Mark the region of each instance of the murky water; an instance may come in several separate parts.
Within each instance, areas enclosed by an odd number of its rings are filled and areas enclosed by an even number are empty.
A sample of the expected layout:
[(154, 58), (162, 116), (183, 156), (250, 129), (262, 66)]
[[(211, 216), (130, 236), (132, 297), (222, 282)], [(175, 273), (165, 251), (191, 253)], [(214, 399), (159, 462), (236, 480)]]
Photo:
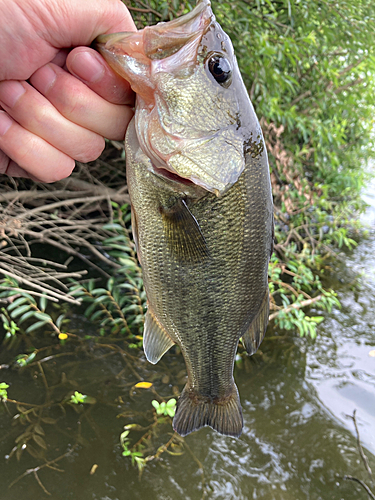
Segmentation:
[[(156, 397), (151, 390), (132, 390), (138, 375), (152, 381), (158, 394), (170, 399), (175, 385), (180, 391), (184, 383), (184, 363), (180, 356), (168, 353), (155, 368), (137, 354), (131, 361), (112, 345), (61, 348), (47, 353), (42, 362), (24, 370), (0, 369), (0, 380), (10, 384), (9, 397), (19, 401), (40, 405), (22, 417), (10, 418), (20, 413), (15, 404), (8, 404), (10, 416), (0, 404), (0, 498), (6, 500), (48, 498), (47, 490), (53, 499), (108, 500), (139, 499), (173, 500), (177, 499), (340, 500), (366, 500), (367, 495), (355, 482), (343, 480), (347, 473), (368, 482), (368, 477), (359, 456), (353, 422), (350, 416), (356, 408), (359, 431), (371, 466), (375, 471), (375, 358), (368, 355), (375, 347), (375, 199), (368, 194), (369, 209), (365, 218), (372, 228), (368, 239), (363, 240), (338, 270), (337, 277), (341, 282), (350, 282), (355, 272), (365, 271), (361, 292), (351, 291), (344, 284), (340, 293), (343, 308), (332, 312), (324, 323), (315, 341), (269, 332), (262, 348), (262, 353), (236, 367), (235, 375), (243, 404), (245, 427), (240, 439), (225, 438), (207, 428), (185, 438), (186, 446), (182, 455), (161, 454), (159, 459), (149, 462), (140, 478), (129, 458), (122, 456), (119, 438), (125, 424), (132, 422), (147, 426), (152, 420), (151, 400)], [(95, 404), (78, 407), (58, 403), (69, 397), (73, 389), (97, 398)], [(35, 456), (24, 451), (17, 460), (16, 453), (8, 458), (20, 435), (27, 432), (39, 435), (44, 440), (32, 437), (27, 444)], [(152, 453), (170, 438), (171, 427), (166, 423), (152, 442)], [(85, 333), (91, 327), (78, 317), (71, 322)], [(7, 363), (15, 354), (4, 351), (0, 353), (0, 363)], [(133, 430), (130, 436), (134, 443), (143, 434)], [(70, 454), (55, 462), (50, 462), (70, 450)], [(90, 474), (94, 463), (98, 468)], [(22, 406), (22, 411), (34, 408)]]

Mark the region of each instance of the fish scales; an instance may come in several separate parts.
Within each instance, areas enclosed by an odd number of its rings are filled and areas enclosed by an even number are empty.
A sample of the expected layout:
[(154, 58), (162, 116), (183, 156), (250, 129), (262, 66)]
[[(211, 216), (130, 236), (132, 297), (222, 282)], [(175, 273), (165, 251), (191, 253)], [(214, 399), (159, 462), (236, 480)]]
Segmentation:
[[(145, 322), (144, 347), (147, 359), (154, 364), (174, 344), (178, 344), (185, 359), (188, 377), (187, 383), (179, 399), (173, 426), (183, 436), (207, 424), (224, 435), (239, 436), (243, 426), (242, 410), (233, 376), (233, 369), (238, 342), (241, 337), (249, 354), (253, 354), (262, 340), (268, 320), (269, 301), (267, 272), (273, 241), (273, 212), (268, 163), (261, 130), (241, 78), (230, 41), (215, 20), (208, 0), (202, 0), (192, 12), (176, 20), (151, 27), (135, 34), (104, 35), (98, 39), (98, 48), (114, 69), (127, 79), (137, 93), (136, 115), (128, 128), (125, 142), (128, 186), (132, 207), (132, 226), (143, 274), (148, 306)], [(137, 58), (137, 65), (128, 61), (133, 57)]]

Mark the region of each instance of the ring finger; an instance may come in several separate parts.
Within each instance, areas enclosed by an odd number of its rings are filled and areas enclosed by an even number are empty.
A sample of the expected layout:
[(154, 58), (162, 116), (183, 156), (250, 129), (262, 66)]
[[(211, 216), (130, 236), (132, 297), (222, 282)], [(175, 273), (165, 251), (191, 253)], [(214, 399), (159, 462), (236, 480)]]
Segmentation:
[(2, 81), (0, 85), (0, 103), (2, 108), (23, 128), (47, 142), (54, 147), (74, 159), (85, 162), (92, 160), (98, 157), (104, 147), (104, 140), (100, 135), (76, 124), (66, 118), (43, 96), (27, 82), (9, 81)]

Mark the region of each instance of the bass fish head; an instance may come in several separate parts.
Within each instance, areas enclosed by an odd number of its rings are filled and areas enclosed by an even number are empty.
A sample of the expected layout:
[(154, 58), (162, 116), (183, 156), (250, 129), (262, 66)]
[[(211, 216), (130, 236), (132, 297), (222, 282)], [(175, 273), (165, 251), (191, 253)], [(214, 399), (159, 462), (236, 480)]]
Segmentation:
[(216, 21), (211, 9), (209, 0), (203, 0), (189, 13), (172, 21), (151, 26), (137, 32), (103, 35), (96, 38), (96, 47), (114, 70), (128, 81), (137, 95), (136, 108), (136, 131), (141, 149), (151, 160), (153, 170), (157, 175), (182, 178), (185, 182), (189, 181), (219, 196), (232, 186), (238, 179), (245, 166), (244, 145), (261, 141), (260, 128), (238, 68), (231, 41)]

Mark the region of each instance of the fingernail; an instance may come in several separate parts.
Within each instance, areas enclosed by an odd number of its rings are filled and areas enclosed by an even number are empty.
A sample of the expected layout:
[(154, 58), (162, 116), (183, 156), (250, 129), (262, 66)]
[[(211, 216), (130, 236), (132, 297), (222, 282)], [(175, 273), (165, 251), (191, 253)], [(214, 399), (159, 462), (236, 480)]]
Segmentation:
[(25, 89), (20, 82), (16, 81), (3, 81), (0, 85), (0, 102), (9, 108), (13, 108), (16, 103), (21, 96), (25, 93)]
[(70, 71), (74, 74), (79, 78), (85, 81), (92, 83), (96, 82), (101, 79), (104, 73), (104, 67), (95, 55), (91, 54), (87, 52), (78, 52), (73, 58), (70, 65)]
[(36, 71), (32, 77), (32, 83), (44, 96), (53, 85), (57, 77), (56, 72), (52, 69), (51, 65), (48, 64)]
[(1, 136), (5, 135), (8, 130), (13, 123), (13, 120), (7, 115), (5, 111), (0, 111), (0, 136)]

